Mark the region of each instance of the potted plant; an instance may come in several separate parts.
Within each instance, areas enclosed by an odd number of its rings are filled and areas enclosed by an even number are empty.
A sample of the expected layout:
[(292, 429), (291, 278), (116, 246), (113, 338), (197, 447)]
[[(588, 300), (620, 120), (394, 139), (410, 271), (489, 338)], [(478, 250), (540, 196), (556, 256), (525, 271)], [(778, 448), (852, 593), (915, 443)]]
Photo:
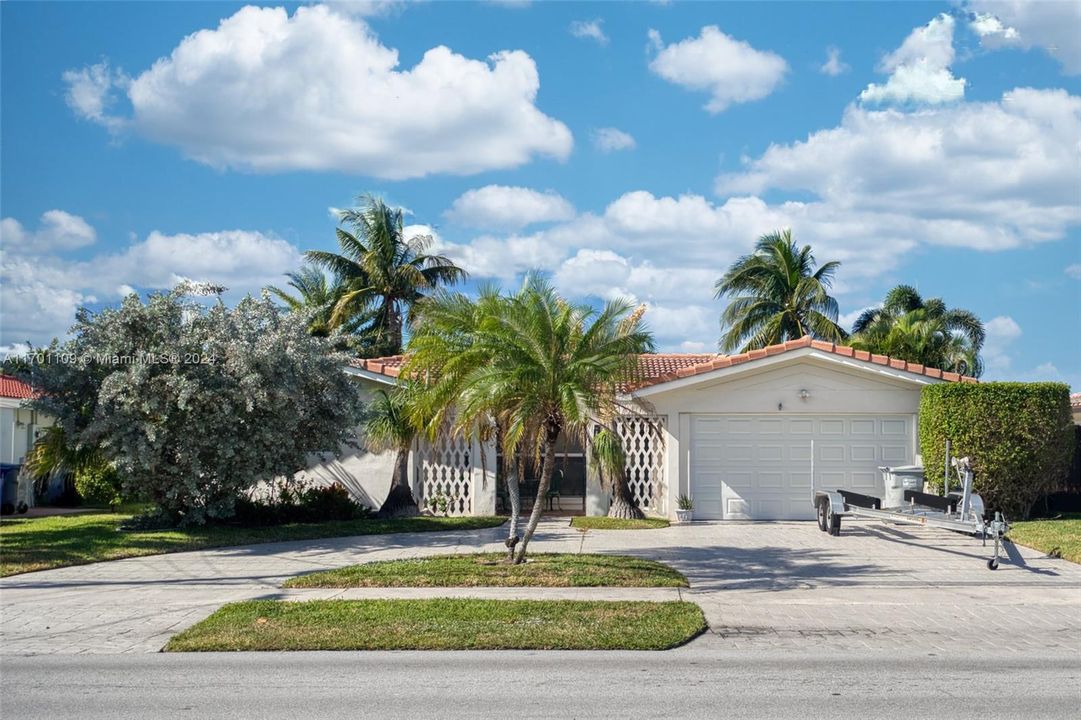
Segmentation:
[(676, 517), (679, 524), (691, 522), (693, 519), (693, 501), (689, 496), (680, 494), (677, 500), (677, 504)]

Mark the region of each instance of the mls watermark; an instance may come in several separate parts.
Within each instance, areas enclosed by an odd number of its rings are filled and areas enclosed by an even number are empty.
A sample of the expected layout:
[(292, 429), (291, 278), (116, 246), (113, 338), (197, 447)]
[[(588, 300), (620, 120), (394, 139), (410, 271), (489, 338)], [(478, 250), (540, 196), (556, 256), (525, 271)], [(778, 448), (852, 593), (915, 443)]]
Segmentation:
[(207, 354), (191, 352), (148, 352), (142, 351), (126, 354), (52, 352), (36, 351), (28, 354), (26, 358), (30, 363), (39, 365), (58, 364), (66, 364), (83, 366), (92, 365), (130, 366), (135, 365), (212, 365), (217, 363), (216, 357)]

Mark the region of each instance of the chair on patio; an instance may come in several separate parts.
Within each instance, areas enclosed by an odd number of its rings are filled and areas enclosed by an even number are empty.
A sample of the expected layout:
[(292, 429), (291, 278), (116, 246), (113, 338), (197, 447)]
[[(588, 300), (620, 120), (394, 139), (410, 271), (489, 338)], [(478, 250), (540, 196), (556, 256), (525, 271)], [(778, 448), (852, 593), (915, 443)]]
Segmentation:
[(561, 482), (564, 477), (564, 472), (560, 468), (554, 471), (548, 491), (546, 493), (545, 499), (548, 510), (553, 510), (553, 500), (560, 511), (561, 510), (560, 495)]

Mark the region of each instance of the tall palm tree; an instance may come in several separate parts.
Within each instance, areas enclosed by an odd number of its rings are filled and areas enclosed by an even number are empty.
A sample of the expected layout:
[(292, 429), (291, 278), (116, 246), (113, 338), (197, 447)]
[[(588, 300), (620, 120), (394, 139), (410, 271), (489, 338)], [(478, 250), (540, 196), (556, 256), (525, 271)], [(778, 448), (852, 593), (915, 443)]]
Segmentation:
[[(336, 279), (331, 279), (319, 268), (306, 263), (297, 272), (284, 273), (290, 281), (286, 284), (294, 290), (293, 294), (276, 286), (268, 286), (267, 291), (283, 302), (291, 312), (306, 312), (311, 314), (309, 330), (312, 335), (326, 338), (332, 330), (331, 317), (334, 309), (343, 292), (343, 285)], [(351, 320), (344, 329), (348, 332), (356, 330), (359, 325), (363, 324), (363, 318), (358, 317)]]
[(403, 210), (386, 206), (384, 201), (372, 196), (359, 197), (362, 206), (340, 212), (341, 223), (352, 229), (337, 228), (340, 253), (313, 250), (305, 253), (308, 260), (330, 271), (342, 280), (343, 290), (331, 313), (330, 326), (337, 327), (357, 316), (372, 312), (372, 343), (379, 354), (398, 354), (402, 351), (403, 327), (409, 321), (414, 303), (434, 290), (467, 279), (467, 273), (445, 256), (428, 254), (434, 240), (429, 234), (406, 238)]
[(844, 339), (845, 333), (837, 324), (838, 310), (837, 301), (827, 293), (840, 262), (828, 262), (815, 269), (816, 263), (809, 244), (798, 249), (788, 229), (762, 236), (757, 242), (754, 253), (739, 258), (715, 284), (715, 297), (731, 296), (730, 301), (721, 318), (723, 333), (720, 343), (723, 352), (745, 352), (809, 335), (817, 338), (836, 342)]
[(541, 468), (537, 497), (513, 561), (522, 563), (538, 522), (554, 469), (556, 440), (562, 435), (585, 440), (595, 423), (608, 424), (631, 409), (621, 401), (619, 388), (635, 374), (638, 355), (653, 348), (652, 336), (642, 327), (640, 314), (631, 314), (632, 306), (624, 301), (611, 301), (598, 311), (588, 306), (571, 304), (559, 296), (549, 282), (531, 273), (520, 291), (508, 297), (486, 287), (476, 301), (459, 294), (441, 293), (418, 304), (418, 319), (410, 344), (411, 356), (404, 369), (413, 376), (429, 380), (423, 394), (428, 433), (433, 434), (448, 424), (457, 432), (471, 433), (478, 423), (492, 418), (500, 426), (504, 457), (514, 457), (519, 451), (531, 455)]
[(372, 451), (392, 450), (397, 453), (392, 478), (387, 497), (378, 511), (378, 516), (382, 518), (408, 517), (417, 515), (419, 511), (416, 501), (412, 494), (408, 477), (408, 460), (410, 449), (417, 432), (410, 414), (411, 392), (409, 385), (404, 385), (389, 393), (379, 389), (368, 408), (369, 415), (365, 425), (366, 444)]
[(968, 310), (948, 308), (940, 298), (923, 299), (914, 287), (899, 284), (888, 292), (881, 307), (866, 309), (853, 324), (853, 334), (849, 343), (852, 347), (978, 378), (982, 372), (982, 363), (979, 354), (985, 339), (985, 330), (979, 318)]

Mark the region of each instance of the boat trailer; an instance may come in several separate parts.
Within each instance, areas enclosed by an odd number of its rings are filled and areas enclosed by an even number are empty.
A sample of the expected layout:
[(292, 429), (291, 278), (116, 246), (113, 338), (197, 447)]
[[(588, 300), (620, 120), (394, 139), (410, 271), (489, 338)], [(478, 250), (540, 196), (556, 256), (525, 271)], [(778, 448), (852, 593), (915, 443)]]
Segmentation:
[[(959, 532), (981, 537), (985, 547), (989, 536), (994, 540), (994, 553), (987, 563), (988, 570), (998, 569), (1002, 541), (1009, 528), (1001, 513), (996, 511), (992, 521), (985, 521), (985, 507), (981, 496), (972, 492), (973, 474), (969, 458), (953, 458), (951, 462), (961, 483), (961, 492), (948, 492), (942, 496), (906, 489), (903, 494), (904, 502), (901, 506), (883, 508), (881, 498), (845, 490), (828, 491), (816, 490), (813, 497), (819, 529), (834, 536), (840, 536), (841, 518), (845, 516), (870, 518), (893, 522), (927, 526)], [(891, 469), (882, 467), (880, 471), (887, 472)]]

